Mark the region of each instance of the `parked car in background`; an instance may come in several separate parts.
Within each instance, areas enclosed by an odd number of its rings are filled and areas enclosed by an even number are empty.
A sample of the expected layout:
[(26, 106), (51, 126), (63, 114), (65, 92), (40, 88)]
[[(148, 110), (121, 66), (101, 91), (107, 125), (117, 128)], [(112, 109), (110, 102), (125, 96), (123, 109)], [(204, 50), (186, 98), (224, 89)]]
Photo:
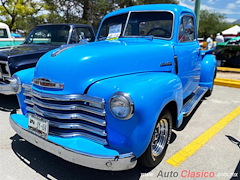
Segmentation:
[(12, 36), (8, 25), (4, 23), (1, 23), (0, 21), (0, 47), (11, 46), (13, 46), (18, 45), (24, 42), (25, 38), (16, 38)]
[(41, 56), (47, 52), (60, 46), (64, 46), (61, 48), (65, 48), (71, 44), (85, 44), (88, 42), (93, 42), (95, 38), (95, 34), (93, 29), (91, 26), (82, 24), (45, 24), (43, 25), (39, 25), (34, 28), (26, 38), (23, 44), (16, 46), (8, 47), (4, 47), (0, 48), (0, 94), (10, 95), (15, 93), (11, 90), (15, 87), (12, 87), (13, 80), (12, 75), (16, 72), (23, 69), (34, 67)]
[(181, 6), (170, 4), (153, 4), (129, 7), (107, 14), (102, 21), (96, 37), (96, 42), (90, 43), (83, 46), (76, 46), (64, 50), (58, 49), (49, 52), (42, 56), (35, 69), (32, 68), (14, 73), (14, 82), (20, 106), (23, 114), (11, 114), (10, 123), (13, 129), (25, 140), (47, 151), (68, 161), (81, 165), (93, 168), (111, 171), (132, 169), (139, 160), (145, 167), (154, 167), (162, 161), (170, 140), (173, 127), (178, 127), (182, 124), (184, 116), (188, 116), (197, 105), (203, 96), (210, 96), (212, 92), (216, 70), (216, 60), (210, 51), (201, 51), (197, 38), (196, 18), (192, 10)]
[(239, 36), (232, 38), (225, 42), (219, 43), (217, 43), (216, 50), (215, 49), (216, 58), (218, 62), (218, 66), (223, 66), (227, 67), (240, 68), (240, 36)]

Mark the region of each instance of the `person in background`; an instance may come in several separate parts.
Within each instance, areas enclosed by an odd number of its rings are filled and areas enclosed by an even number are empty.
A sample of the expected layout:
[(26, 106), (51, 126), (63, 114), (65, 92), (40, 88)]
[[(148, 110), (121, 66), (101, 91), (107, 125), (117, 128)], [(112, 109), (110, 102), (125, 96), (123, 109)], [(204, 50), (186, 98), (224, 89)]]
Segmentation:
[(224, 42), (224, 36), (223, 38), (222, 33), (217, 33), (216, 39), (216, 43), (223, 42)]
[(206, 43), (207, 41), (207, 50), (214, 48), (213, 47), (213, 38), (212, 40), (213, 36), (212, 34), (207, 38)]

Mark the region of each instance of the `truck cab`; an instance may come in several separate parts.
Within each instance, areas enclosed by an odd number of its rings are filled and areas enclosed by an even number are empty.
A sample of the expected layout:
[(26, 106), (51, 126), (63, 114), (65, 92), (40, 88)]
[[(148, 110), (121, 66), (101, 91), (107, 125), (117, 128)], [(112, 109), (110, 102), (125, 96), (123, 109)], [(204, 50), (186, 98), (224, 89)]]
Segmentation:
[(10, 30), (8, 25), (4, 23), (1, 23), (0, 21), (0, 47), (11, 46), (20, 45), (18, 44), (24, 43), (22, 42), (26, 39), (22, 38), (15, 38), (11, 36)]
[(14, 74), (16, 91), (22, 114), (11, 114), (10, 123), (14, 130), (26, 140), (35, 145), (68, 161), (91, 168), (116, 171), (134, 168), (138, 160), (144, 166), (152, 168), (159, 164), (165, 155), (171, 136), (172, 128), (180, 126), (184, 116), (188, 116), (196, 106), (203, 96), (211, 96), (216, 69), (216, 59), (209, 51), (201, 51), (197, 39), (196, 17), (190, 9), (177, 5), (155, 4), (134, 6), (115, 11), (108, 14), (104, 17), (99, 27), (95, 42), (80, 46), (76, 46), (69, 48), (52, 50), (41, 57), (36, 67), (18, 72)]

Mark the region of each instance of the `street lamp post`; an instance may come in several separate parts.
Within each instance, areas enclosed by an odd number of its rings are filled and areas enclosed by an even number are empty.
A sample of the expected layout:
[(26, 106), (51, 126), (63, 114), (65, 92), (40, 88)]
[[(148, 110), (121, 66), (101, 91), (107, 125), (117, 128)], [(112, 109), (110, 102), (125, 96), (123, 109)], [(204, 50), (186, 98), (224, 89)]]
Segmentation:
[(196, 16), (197, 28), (199, 27), (200, 11), (200, 8), (201, 0), (195, 0), (195, 12)]

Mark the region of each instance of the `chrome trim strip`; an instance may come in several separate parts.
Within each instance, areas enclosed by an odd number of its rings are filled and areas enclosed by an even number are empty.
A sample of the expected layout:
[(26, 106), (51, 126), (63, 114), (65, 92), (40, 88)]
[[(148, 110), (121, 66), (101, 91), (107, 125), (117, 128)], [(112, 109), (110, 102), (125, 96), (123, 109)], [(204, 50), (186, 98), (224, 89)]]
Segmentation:
[(35, 106), (34, 105), (33, 110), (34, 112), (42, 116), (47, 117), (61, 119), (76, 119), (88, 121), (88, 122), (102, 126), (106, 126), (106, 121), (101, 119), (97, 118), (91, 116), (78, 113), (64, 114), (56, 113), (52, 112), (44, 111)]
[(102, 145), (106, 145), (108, 144), (107, 140), (106, 140), (102, 138), (100, 138), (96, 136), (90, 135), (86, 133), (80, 132), (62, 133), (56, 132), (49, 132), (49, 135), (57, 136), (65, 138), (74, 137), (82, 137), (90, 140), (94, 142), (98, 143)]
[[(107, 135), (106, 131), (92, 126), (87, 125), (80, 123), (62, 123), (51, 121), (49, 122), (51, 127), (54, 127), (64, 129), (70, 129), (74, 131), (75, 130), (84, 130), (89, 131), (96, 134), (103, 136), (107, 136)], [(72, 132), (70, 133), (66, 133), (69, 134), (76, 134), (79, 132)], [(94, 136), (90, 137), (92, 138), (93, 137), (94, 139)], [(65, 133), (60, 133), (63, 134)], [(43, 119), (45, 119), (44, 117)]]
[(28, 90), (26, 93), (26, 90), (23, 94), (23, 95), (28, 97), (32, 97), (31, 93), (29, 92), (28, 94)]
[(29, 90), (30, 92), (32, 85), (33, 84), (27, 84), (23, 83), (22, 87), (26, 90)]
[(134, 168), (137, 162), (136, 158), (132, 152), (130, 153), (122, 154), (114, 156), (113, 155), (109, 156), (105, 155), (98, 155), (75, 150), (67, 148), (64, 147), (47, 140), (45, 140), (31, 133), (24, 129), (14, 122), (10, 115), (10, 123), (12, 127), (18, 135), (25, 139), (25, 140), (38, 147), (59, 157), (70, 162), (80, 165), (96, 169), (114, 171), (118, 171), (130, 169)]
[(95, 97), (93, 97), (86, 95), (75, 94), (63, 95), (53, 94), (41, 93), (34, 90), (32, 90), (31, 93), (32, 95), (41, 99), (56, 101), (78, 101), (91, 102), (96, 103), (102, 105), (102, 109), (104, 108), (103, 106), (105, 103), (104, 99)]
[(35, 113), (32, 107), (28, 106), (26, 106), (26, 110), (32, 113)]
[(55, 51), (51, 54), (51, 57), (54, 57), (58, 55), (64, 51), (70, 48), (80, 45), (83, 45), (80, 43), (75, 43), (77, 44), (72, 44), (62, 45)]
[(46, 108), (54, 110), (61, 110), (65, 111), (70, 110), (79, 110), (88, 112), (99, 115), (100, 116), (105, 116), (106, 113), (105, 110), (103, 110), (95, 108), (89, 106), (85, 106), (76, 104), (66, 105), (55, 104), (47, 103), (41, 101), (33, 97), (32, 99), (31, 99), (33, 103), (44, 108)]
[(28, 104), (33, 106), (35, 104), (29, 99), (24, 99), (24, 103)]

